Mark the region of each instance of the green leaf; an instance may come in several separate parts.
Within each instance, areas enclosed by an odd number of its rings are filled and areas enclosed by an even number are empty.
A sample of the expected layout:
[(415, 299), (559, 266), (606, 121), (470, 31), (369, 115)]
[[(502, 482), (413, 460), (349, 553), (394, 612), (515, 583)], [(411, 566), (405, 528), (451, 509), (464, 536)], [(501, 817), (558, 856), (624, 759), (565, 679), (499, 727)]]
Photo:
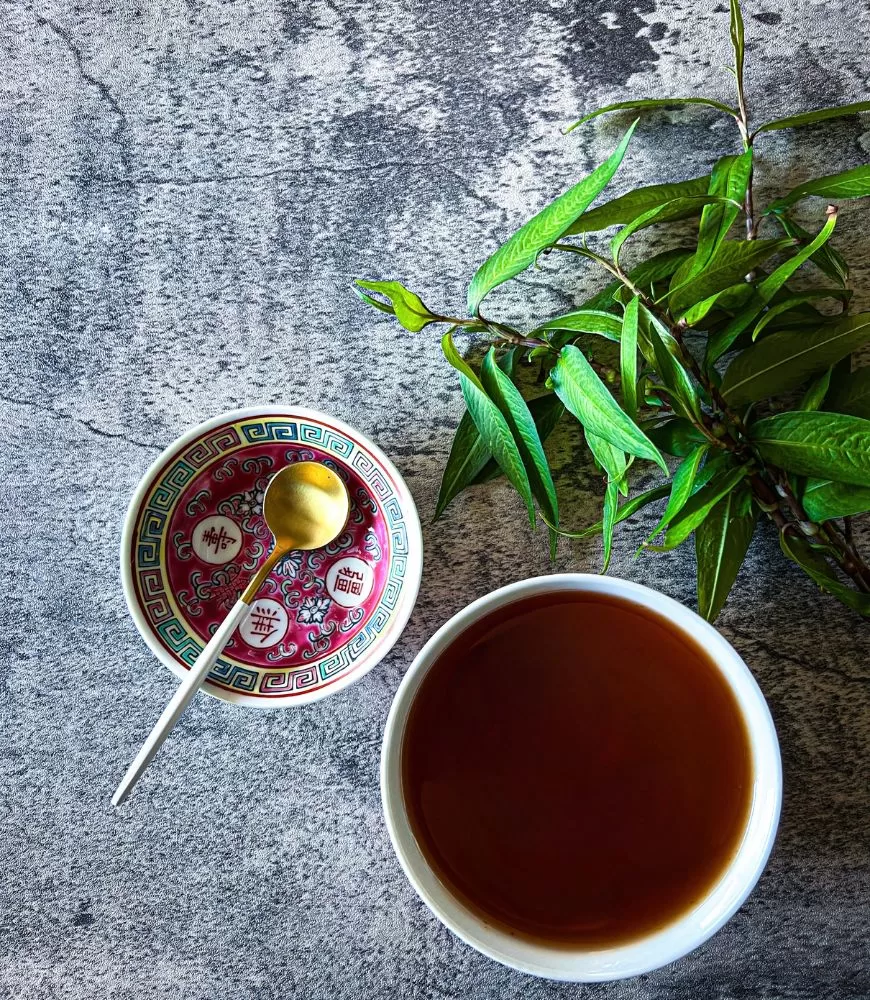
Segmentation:
[(660, 99), (640, 99), (614, 103), (598, 109), (586, 115), (564, 130), (565, 135), (569, 133), (580, 126), (602, 115), (618, 111), (629, 110), (644, 110), (660, 108), (667, 108), (674, 109), (689, 105), (703, 105), (736, 117), (740, 113), (735, 109), (709, 98), (699, 97), (679, 97)]
[(863, 166), (842, 172), (807, 181), (795, 188), (784, 197), (770, 204), (764, 214), (779, 212), (803, 198), (813, 195), (832, 201), (870, 196), (870, 166)]
[[(614, 524), (619, 524), (647, 505), (668, 495), (670, 487), (663, 485), (649, 490), (639, 494), (619, 507), (614, 519)], [(603, 520), (599, 520), (580, 532), (570, 532), (559, 529), (560, 536), (576, 539), (582, 539), (596, 535), (603, 531)]]
[[(392, 312), (403, 327), (412, 332), (418, 332), (431, 322), (446, 322), (445, 318), (431, 312), (417, 295), (407, 289), (399, 281), (373, 281), (356, 279), (355, 286), (358, 295), (367, 303), (386, 312)], [(390, 305), (379, 302), (359, 289), (365, 289), (377, 292), (387, 297), (390, 301)]]
[(741, 506), (748, 506), (745, 502), (748, 491), (738, 487), (720, 500), (695, 530), (695, 543), (697, 570), (697, 592), (699, 613), (710, 623), (716, 619), (730, 592), (749, 547), (757, 521), (757, 511), (751, 508), (745, 513), (740, 512)]
[(830, 593), (847, 606), (865, 616), (870, 615), (870, 595), (859, 593), (841, 582), (836, 576), (834, 571), (821, 554), (812, 548), (804, 538), (789, 534), (780, 533), (780, 545), (785, 555), (797, 564), (825, 591)]
[(652, 207), (625, 225), (611, 240), (611, 252), (613, 259), (617, 263), (622, 246), (629, 237), (638, 231), (655, 223), (661, 223), (686, 218), (697, 213), (704, 206), (714, 205), (722, 209), (726, 206), (734, 209), (735, 214), (740, 210), (725, 198), (711, 195), (702, 195), (688, 198), (684, 197)]
[[(551, 319), (535, 328), (531, 335), (538, 336), (548, 331), (565, 331), (574, 334), (584, 333), (597, 334), (613, 341), (618, 341), (620, 336), (622, 324), (618, 316), (601, 310), (591, 309), (582, 309)], [(553, 338), (553, 344), (558, 348), (565, 345), (559, 342), (559, 338)]]
[[(564, 406), (554, 393), (547, 393), (528, 401), (528, 406), (538, 432), (541, 442), (545, 442), (555, 428), (565, 411)], [(486, 463), (467, 485), (476, 485), (491, 481), (502, 475), (501, 470), (495, 460), (490, 457)]]
[(806, 482), (802, 496), (802, 502), (804, 509), (811, 520), (818, 523), (835, 518), (851, 517), (870, 511), (870, 487), (864, 487), (811, 477)]
[(639, 264), (629, 272), (629, 277), (635, 286), (643, 288), (672, 276), (677, 269), (687, 260), (693, 256), (694, 251), (686, 248), (675, 248), (658, 254)]
[(754, 288), (756, 293), (749, 305), (742, 311), (721, 331), (709, 338), (706, 355), (707, 364), (710, 365), (723, 355), (740, 335), (756, 320), (764, 306), (771, 301), (799, 267), (827, 242), (836, 224), (836, 213), (832, 213), (819, 233), (808, 246), (802, 248), (778, 267)]
[(591, 451), (598, 466), (607, 474), (608, 480), (618, 484), (620, 491), (627, 495), (628, 489), (625, 476), (629, 463), (625, 452), (612, 444), (604, 438), (586, 429), (585, 434), (586, 442)]
[[(470, 415), (466, 409), (455, 433), (447, 463), (442, 478), (434, 519), (438, 519), (451, 501), (465, 488), (494, 477), (484, 475), (493, 469), (495, 477), (502, 472), (482, 440)], [(512, 375), (517, 349), (509, 349), (499, 360), (498, 364), (508, 375)], [(556, 401), (562, 411), (561, 404)]]
[[(639, 265), (630, 271), (628, 276), (635, 287), (643, 290), (648, 288), (655, 283), (671, 277), (685, 261), (693, 257), (695, 251), (682, 248), (678, 248), (658, 254)], [(630, 299), (633, 294), (629, 288), (618, 281), (619, 287), (612, 297), (624, 305)]]
[(855, 115), (863, 112), (870, 111), (870, 101), (861, 101), (837, 107), (832, 107), (801, 113), (772, 121), (761, 126), (754, 131), (753, 136), (760, 133), (790, 128), (801, 127), (823, 121), (842, 117)]
[[(565, 231), (564, 236), (597, 231), (619, 224), (625, 225), (656, 206), (679, 199), (690, 199), (707, 193), (709, 177), (705, 176), (681, 182), (645, 186), (632, 191), (584, 213)], [(701, 210), (701, 205), (687, 204), (685, 219)]]
[[(362, 301), (367, 304), (384, 313), (391, 315), (395, 315), (395, 310), (392, 304), (379, 300), (369, 295), (365, 292), (355, 283), (352, 287), (353, 290)], [(357, 283), (360, 280), (356, 279)]]
[(746, 467), (741, 466), (717, 474), (705, 485), (694, 493), (671, 522), (668, 528), (664, 546), (646, 546), (654, 551), (669, 551), (683, 543), (697, 527), (705, 519), (720, 500), (737, 487), (747, 474)]
[(637, 426), (622, 410), (579, 349), (570, 345), (562, 348), (557, 362), (550, 375), (554, 389), (568, 410), (579, 420), (586, 430), (603, 438), (614, 446), (638, 457), (656, 462), (667, 474), (668, 470), (663, 458), (655, 447)]
[(735, 74), (739, 91), (742, 92), (745, 47), (744, 36), (744, 25), (739, 0), (730, 0), (730, 37), (735, 56)]
[(844, 302), (848, 301), (852, 294), (850, 290), (839, 288), (828, 288), (824, 289), (815, 289), (800, 293), (789, 295), (775, 304), (770, 305), (766, 312), (759, 319), (753, 331), (752, 340), (755, 341), (769, 324), (778, 317), (793, 310), (798, 306), (823, 298), (837, 298)]
[(765, 461), (775, 464), (790, 472), (864, 486), (870, 486), (870, 420), (854, 416), (820, 411), (791, 411), (760, 419), (749, 428), (749, 435), (757, 451)]
[(683, 418), (676, 417), (655, 428), (646, 431), (647, 435), (659, 449), (669, 454), (679, 457), (688, 456), (699, 444), (703, 444), (706, 440), (703, 434), (689, 421)]
[(476, 315), (483, 299), (494, 288), (523, 271), (533, 263), (541, 250), (557, 241), (607, 184), (620, 165), (635, 127), (636, 121), (629, 129), (617, 148), (603, 164), (536, 215), (494, 253), (476, 272), (468, 289), (468, 309), (470, 314)]
[(681, 318), (689, 327), (695, 327), (714, 309), (731, 310), (745, 304), (755, 293), (753, 286), (743, 281), (717, 292), (689, 308)]
[(521, 394), (511, 380), (496, 364), (494, 347), (489, 349), (482, 364), (481, 379), (485, 392), (500, 410), (510, 429), (524, 464), (533, 495), (537, 500), (548, 521), (557, 527), (559, 518), (556, 492), (549, 466), (538, 431), (528, 406)]
[(487, 395), (479, 379), (457, 352), (449, 331), (442, 339), (442, 350), (447, 360), (459, 373), (461, 387), (468, 411), (484, 443), (507, 477), (525, 502), (531, 524), (535, 524), (535, 514), (530, 484), (521, 456), (509, 426), (498, 407)]
[(624, 287), (623, 283), (619, 280), (615, 279), (594, 295), (582, 303), (580, 308), (584, 310), (597, 311), (604, 311), (615, 308), (615, 294)]
[(832, 372), (832, 368), (829, 368), (820, 375), (810, 384), (801, 401), (799, 409), (809, 411), (818, 410), (821, 406), (829, 389)]
[(775, 253), (795, 244), (791, 239), (745, 241), (739, 240), (726, 241), (721, 245), (702, 272), (671, 289), (667, 295), (672, 311), (679, 314), (714, 293), (732, 285)]
[(605, 495), (602, 524), (603, 542), (603, 560), (602, 573), (606, 572), (611, 558), (613, 533), (616, 516), (618, 512), (618, 494), (617, 485), (614, 480), (608, 480)]
[[(672, 404), (679, 414), (689, 419), (701, 420), (701, 404), (697, 388), (680, 361), (675, 357), (672, 351), (680, 351), (672, 336), (645, 307), (641, 307), (642, 328), (652, 347), (656, 369), (665, 387), (669, 390)], [(664, 343), (667, 336), (672, 350)]]
[(826, 400), (826, 408), (842, 413), (870, 419), (870, 365), (857, 369), (846, 377), (832, 390), (830, 398)]
[(704, 444), (699, 446), (686, 458), (681, 463), (673, 475), (670, 496), (665, 510), (660, 520), (643, 544), (648, 545), (671, 521), (682, 509), (692, 494), (699, 468), (709, 449), (709, 445)]
[(696, 254), (686, 273), (677, 281), (697, 275), (707, 266), (725, 239), (739, 212), (745, 196), (752, 169), (752, 150), (748, 149), (740, 156), (727, 156), (720, 159), (712, 170), (709, 193), (731, 199), (723, 203), (711, 204), (702, 211)]
[(462, 417), (454, 437), (446, 466), (443, 474), (434, 517), (438, 519), (455, 496), (474, 482), (475, 478), (491, 460), (491, 453), (482, 440), (470, 414), (466, 411)]
[[(832, 246), (826, 245), (815, 253), (811, 259), (812, 263), (827, 276), (845, 287), (849, 276), (849, 267), (844, 257)], [(804, 242), (809, 241), (811, 237), (810, 233), (787, 216), (779, 213), (773, 216), (787, 236), (798, 238)]]
[(624, 313), (620, 343), (620, 368), (623, 403), (625, 411), (632, 420), (636, 420), (638, 403), (637, 396), (637, 386), (638, 370), (637, 366), (638, 338), (638, 314), (639, 300), (636, 295), (628, 302)]
[(808, 378), (819, 373), (870, 340), (870, 312), (830, 320), (817, 330), (786, 330), (778, 331), (759, 341), (737, 356), (727, 369), (720, 391), (731, 405), (740, 406), (794, 389)]

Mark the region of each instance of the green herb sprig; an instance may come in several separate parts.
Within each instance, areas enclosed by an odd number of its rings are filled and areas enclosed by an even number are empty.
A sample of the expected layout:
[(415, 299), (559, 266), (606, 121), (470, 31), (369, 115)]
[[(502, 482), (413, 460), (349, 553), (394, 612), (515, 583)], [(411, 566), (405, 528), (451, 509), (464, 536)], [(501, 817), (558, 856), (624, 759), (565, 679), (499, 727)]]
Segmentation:
[[(839, 210), (830, 203), (816, 233), (807, 232), (791, 216), (793, 206), (811, 195), (832, 203), (870, 195), (870, 165), (807, 181), (760, 209), (753, 194), (754, 143), (761, 134), (870, 111), (870, 101), (792, 115), (754, 127), (750, 124), (743, 86), (744, 28), (738, 0), (730, 0), (736, 107), (705, 97), (623, 101), (588, 113), (566, 132), (610, 112), (702, 105), (735, 120), (741, 150), (718, 160), (709, 176), (640, 188), (596, 207), (590, 207), (619, 169), (639, 120), (635, 120), (609, 159), (527, 222), (478, 269), (467, 290), (467, 318), (436, 314), (398, 281), (356, 281), (359, 297), (416, 333), (432, 323), (449, 325), (441, 340), (445, 357), (458, 373), (467, 411), (459, 424), (443, 477), (436, 517), (462, 489), (504, 474), (522, 498), (533, 525), (539, 515), (548, 528), (552, 553), (559, 535), (603, 534), (604, 570), (610, 558), (614, 525), (666, 495), (666, 510), (643, 547), (669, 551), (694, 536), (699, 610), (710, 621), (720, 612), (740, 568), (760, 517), (768, 517), (778, 529), (782, 551), (826, 591), (864, 616), (870, 616), (870, 569), (853, 544), (851, 518), (870, 511), (870, 366), (852, 370), (852, 354), (870, 341), (870, 313), (849, 314), (848, 264), (831, 243)], [(556, 251), (587, 260), (606, 274), (610, 283), (580, 307), (523, 331), (484, 316), (481, 305), (497, 287)], [(579, 423), (605, 482), (603, 518), (587, 530), (571, 534), (560, 527), (558, 498), (543, 443), (566, 412)], [(626, 270), (621, 258), (626, 241), (647, 226), (698, 218), (693, 245), (664, 251)], [(630, 467), (637, 461), (651, 462), (670, 475), (663, 453), (677, 458), (669, 486), (630, 496)], [(481, 335), (491, 343), (479, 374), (461, 357), (452, 340), (457, 330)], [(517, 385), (514, 369), (519, 359), (540, 364), (545, 392), (526, 400)], [(589, 247), (586, 235), (618, 226), (607, 253)], [(613, 342), (611, 365), (592, 359), (590, 337)], [(817, 287), (791, 287), (797, 272), (821, 279)]]

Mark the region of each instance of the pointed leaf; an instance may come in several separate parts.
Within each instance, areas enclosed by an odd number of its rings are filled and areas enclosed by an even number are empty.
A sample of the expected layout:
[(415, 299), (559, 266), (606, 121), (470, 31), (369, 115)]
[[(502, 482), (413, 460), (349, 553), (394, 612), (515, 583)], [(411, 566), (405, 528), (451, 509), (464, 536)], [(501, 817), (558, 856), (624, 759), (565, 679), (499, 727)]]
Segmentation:
[(458, 353), (448, 331), (442, 339), (442, 349), (447, 360), (459, 372), (461, 387), (468, 411), (483, 441), (509, 480), (525, 502), (530, 521), (534, 525), (535, 515), (530, 484), (522, 459), (508, 424), (498, 407), (487, 395), (479, 379)]
[(717, 292), (689, 308), (681, 318), (688, 326), (695, 327), (714, 309), (732, 310), (746, 304), (747, 300), (754, 296), (755, 291), (752, 285), (743, 281)]
[(727, 241), (722, 244), (702, 272), (669, 290), (667, 297), (672, 311), (679, 313), (716, 292), (736, 283), (743, 276), (757, 267), (775, 253), (795, 244), (790, 238), (781, 240)]
[[(618, 316), (601, 310), (581, 309), (549, 320), (532, 330), (532, 336), (538, 336), (550, 330), (568, 332), (572, 335), (569, 339), (580, 333), (598, 334), (613, 341), (618, 341), (622, 325)], [(565, 345), (558, 342), (559, 338), (553, 338), (553, 344), (559, 348)]]
[(822, 229), (809, 245), (802, 248), (778, 267), (755, 287), (755, 295), (749, 305), (743, 310), (721, 331), (710, 337), (706, 351), (707, 364), (711, 365), (726, 352), (740, 335), (753, 324), (762, 311), (764, 305), (770, 302), (776, 294), (792, 276), (796, 270), (827, 242), (836, 224), (836, 211), (829, 216)]
[(671, 521), (682, 509), (691, 496), (699, 468), (709, 449), (709, 445), (705, 444), (699, 446), (682, 462), (674, 473), (672, 479), (671, 491), (666, 508), (660, 520), (643, 544), (648, 545)]
[[(849, 278), (849, 267), (844, 257), (834, 248), (829, 243), (816, 252), (811, 259), (812, 263), (827, 276), (844, 287)], [(784, 214), (777, 213), (774, 217), (787, 236), (798, 238), (803, 242), (810, 241), (811, 234), (797, 223)]]
[(602, 524), (603, 544), (603, 560), (602, 573), (606, 572), (611, 558), (613, 533), (618, 504), (618, 496), (617, 485), (613, 480), (609, 480), (606, 487)]
[(832, 368), (829, 368), (815, 379), (810, 385), (802, 398), (799, 409), (807, 411), (811, 411), (818, 410), (821, 406), (829, 389), (832, 372)]
[(770, 306), (757, 322), (752, 335), (752, 340), (755, 341), (770, 323), (785, 313), (792, 311), (798, 306), (824, 298), (837, 298), (844, 302), (848, 301), (852, 294), (850, 290), (833, 288), (816, 289), (789, 295), (777, 303)]
[(467, 486), (472, 484), (476, 477), (491, 459), (491, 453), (483, 441), (469, 413), (466, 411), (462, 417), (454, 437), (447, 463), (444, 470), (434, 516), (436, 520), (440, 517), (449, 503)]
[(637, 392), (638, 314), (639, 300), (636, 295), (628, 302), (624, 313), (620, 343), (620, 368), (623, 403), (625, 411), (632, 420), (636, 420), (637, 414)]
[(813, 549), (804, 538), (791, 534), (780, 533), (780, 545), (785, 555), (800, 566), (823, 590), (830, 593), (847, 606), (865, 616), (870, 616), (870, 595), (860, 593), (847, 586), (838, 579), (833, 569), (819, 552)]
[[(676, 411), (688, 419), (701, 421), (701, 404), (697, 388), (680, 361), (674, 355), (674, 351), (680, 351), (670, 334), (645, 307), (642, 307), (643, 330), (652, 347), (657, 370), (666, 388), (670, 391), (671, 401)], [(666, 343), (665, 336), (670, 343), (671, 351)]]
[(750, 439), (763, 459), (793, 473), (870, 487), (870, 420), (852, 416), (821, 411), (790, 411), (764, 418), (754, 423), (749, 430)]
[(836, 518), (850, 517), (870, 511), (870, 487), (864, 487), (811, 477), (806, 482), (802, 496), (802, 504), (808, 516), (817, 523)]
[(671, 522), (668, 528), (664, 546), (646, 546), (655, 551), (668, 551), (674, 549), (687, 539), (691, 533), (704, 520), (719, 501), (738, 486), (747, 474), (747, 469), (742, 466), (718, 473), (705, 485), (694, 493)]
[(485, 392), (500, 410), (512, 433), (526, 470), (533, 495), (538, 502), (549, 523), (557, 527), (559, 518), (557, 496), (549, 466), (538, 431), (528, 406), (521, 394), (511, 380), (496, 364), (494, 348), (490, 348), (482, 363), (481, 378)]
[[(562, 235), (567, 236), (602, 230), (616, 224), (627, 224), (656, 206), (679, 199), (690, 199), (707, 193), (709, 177), (705, 176), (681, 182), (653, 185), (639, 188), (584, 213)], [(701, 210), (702, 205), (686, 204), (683, 218), (687, 218)]]
[[(417, 295), (407, 289), (399, 281), (373, 281), (356, 279), (355, 284), (357, 292), (363, 300), (385, 312), (393, 312), (401, 325), (409, 331), (418, 332), (431, 322), (445, 322), (444, 318), (431, 312)], [(391, 308), (384, 303), (378, 303), (370, 296), (364, 294), (359, 288), (377, 292), (387, 297), (390, 301)]]
[(870, 101), (861, 101), (838, 107), (826, 108), (802, 113), (768, 122), (755, 130), (754, 135), (765, 132), (789, 128), (801, 127), (836, 118), (855, 115), (863, 112), (870, 111)]
[[(627, 519), (644, 507), (668, 495), (670, 487), (663, 485), (643, 492), (620, 506), (614, 518), (614, 524), (618, 524)], [(568, 532), (560, 529), (558, 533), (562, 536), (577, 539), (587, 538), (602, 532), (604, 525), (602, 519), (580, 532)]]
[(615, 294), (624, 287), (621, 281), (615, 280), (604, 287), (602, 290), (583, 302), (580, 308), (584, 310), (599, 311), (605, 311), (615, 307)]
[(395, 315), (395, 310), (392, 304), (377, 299), (369, 295), (364, 291), (356, 283), (351, 287), (358, 297), (365, 303), (384, 313), (391, 315)]
[(661, 281), (673, 275), (680, 265), (693, 256), (693, 251), (685, 248), (676, 248), (658, 254), (639, 264), (629, 272), (629, 277), (635, 286), (644, 288), (655, 282)]
[(673, 109), (691, 105), (704, 105), (733, 116), (739, 115), (737, 110), (712, 99), (701, 97), (680, 97), (660, 99), (640, 99), (614, 103), (598, 109), (586, 115), (564, 130), (565, 135), (569, 133), (580, 126), (602, 115), (613, 112), (627, 110), (645, 110), (661, 108)]
[[(500, 470), (482, 439), (467, 409), (463, 414), (453, 440), (447, 463), (444, 470), (434, 517), (435, 521), (440, 517), (447, 506), (463, 489), (478, 482), (488, 466), (492, 466), (498, 476)], [(517, 350), (511, 348), (499, 359), (499, 365), (508, 375), (512, 374)]]
[(682, 457), (689, 455), (699, 444), (703, 444), (706, 440), (703, 434), (689, 421), (683, 418), (676, 417), (653, 429), (647, 430), (647, 435), (659, 449), (671, 455)]
[(739, 513), (741, 502), (741, 487), (729, 493), (715, 505), (705, 519), (695, 528), (695, 543), (697, 570), (697, 590), (699, 614), (711, 623), (717, 617), (730, 592), (749, 547), (757, 521), (757, 512), (753, 508), (747, 513)]
[[(564, 406), (554, 393), (547, 393), (528, 401), (529, 410), (535, 423), (541, 442), (545, 442), (555, 428), (565, 411)], [(501, 470), (495, 460), (490, 457), (486, 463), (474, 477), (468, 485), (476, 485), (490, 481), (502, 475)]]
[(744, 36), (744, 25), (739, 0), (730, 0), (730, 33), (732, 46), (735, 56), (735, 74), (739, 90), (742, 92), (743, 84), (743, 74), (745, 47)]
[(609, 480), (617, 484), (621, 492), (627, 495), (628, 489), (626, 475), (629, 464), (629, 460), (624, 451), (614, 446), (610, 442), (586, 429), (585, 434), (586, 442), (592, 453), (598, 467), (606, 473)]
[(712, 195), (703, 195), (687, 198), (680, 198), (654, 206), (638, 216), (623, 227), (611, 240), (611, 253), (615, 262), (618, 262), (619, 254), (624, 243), (634, 233), (651, 225), (685, 218), (695, 214), (704, 206), (714, 206), (722, 210), (726, 207), (733, 209), (736, 215), (738, 208), (725, 198)]
[(825, 198), (829, 201), (837, 201), (870, 195), (870, 166), (864, 166), (808, 181), (795, 188), (786, 196), (770, 204), (764, 213), (779, 212), (798, 201), (812, 195)]
[(752, 169), (752, 150), (748, 149), (742, 155), (722, 157), (712, 171), (709, 194), (718, 195), (731, 200), (706, 206), (701, 215), (697, 250), (693, 261), (683, 278), (689, 278), (698, 274), (705, 268), (725, 239), (739, 212), (745, 196)]
[(870, 419), (870, 365), (859, 368), (852, 372), (833, 388), (830, 397), (826, 401), (826, 409), (842, 413)]
[(557, 241), (607, 184), (619, 167), (637, 122), (634, 122), (613, 154), (589, 175), (537, 214), (491, 256), (476, 272), (468, 289), (468, 309), (470, 314), (476, 315), (483, 299), (494, 288), (518, 274), (532, 264), (541, 250)]
[(721, 392), (731, 405), (740, 406), (794, 389), (811, 376), (819, 373), (870, 340), (870, 312), (835, 319), (826, 323), (817, 330), (784, 330), (775, 332), (738, 355), (727, 369), (721, 387)]
[[(653, 284), (670, 277), (688, 260), (694, 256), (694, 251), (683, 248), (676, 248), (659, 254), (638, 265), (630, 271), (628, 276), (635, 287), (644, 290), (649, 288)], [(633, 293), (628, 287), (619, 282), (619, 287), (614, 294), (613, 299), (624, 304), (632, 297)]]
[(568, 410), (573, 413), (586, 429), (610, 442), (614, 446), (639, 457), (656, 462), (667, 475), (668, 469), (659, 452), (632, 420), (623, 412), (579, 349), (570, 345), (563, 348), (550, 376), (555, 390)]

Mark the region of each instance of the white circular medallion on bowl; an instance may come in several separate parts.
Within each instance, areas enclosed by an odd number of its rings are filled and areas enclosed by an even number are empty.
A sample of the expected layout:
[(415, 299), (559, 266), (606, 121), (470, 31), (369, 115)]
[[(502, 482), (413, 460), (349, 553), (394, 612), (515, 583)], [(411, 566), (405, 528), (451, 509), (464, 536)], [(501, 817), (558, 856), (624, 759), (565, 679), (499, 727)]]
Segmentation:
[(267, 599), (259, 599), (252, 605), (251, 610), (239, 627), (239, 632), (243, 640), (250, 646), (260, 648), (266, 648), (276, 645), (285, 635), (289, 621), (289, 617), (284, 606), (273, 600)]
[(230, 518), (220, 515), (211, 515), (198, 522), (193, 531), (191, 543), (194, 552), (198, 558), (207, 563), (215, 565), (222, 565), (232, 560), (238, 554), (242, 544), (242, 534), (238, 527)]
[(345, 557), (333, 564), (328, 571), (326, 578), (326, 587), (333, 600), (342, 607), (355, 607), (363, 603), (369, 596), (374, 585), (374, 574), (368, 563), (358, 557)]

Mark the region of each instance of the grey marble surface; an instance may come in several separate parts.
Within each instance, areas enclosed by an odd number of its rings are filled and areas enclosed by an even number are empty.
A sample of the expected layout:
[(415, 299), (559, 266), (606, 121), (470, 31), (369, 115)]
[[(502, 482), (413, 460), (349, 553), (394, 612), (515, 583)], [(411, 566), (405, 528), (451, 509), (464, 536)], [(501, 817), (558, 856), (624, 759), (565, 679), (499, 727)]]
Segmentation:
[[(529, 534), (516, 499), (497, 483), (458, 500), (444, 521), (429, 523), (461, 397), (433, 334), (406, 335), (349, 294), (354, 275), (403, 278), (434, 305), (460, 309), (466, 280), (501, 238), (610, 151), (623, 124), (604, 122), (564, 138), (558, 129), (584, 109), (632, 93), (651, 96), (701, 91), (728, 96), (725, 5), (612, 0), (581, 3), (394, 0), (59, 2), (2, 5), (0, 235), (4, 581), (0, 747), (0, 995), (13, 999), (234, 1000), (409, 998), (736, 998), (853, 1000), (870, 996), (870, 682), (867, 628), (781, 561), (773, 535), (762, 531), (719, 626), (749, 662), (770, 702), (783, 744), (786, 790), (780, 840), (756, 892), (728, 926), (689, 958), (639, 980), (587, 988), (536, 981), (481, 958), (440, 926), (410, 889), (392, 853), (380, 812), (377, 771), (383, 721), (400, 677), (425, 637), (469, 600), (509, 581), (550, 571), (542, 537)], [(236, 405), (281, 401), (327, 409), (376, 438), (406, 476), (423, 518), (427, 561), (418, 607), (394, 652), (360, 684), (304, 710), (258, 713), (199, 698), (123, 812), (109, 806), (111, 790), (174, 685), (148, 652), (124, 609), (116, 557), (123, 511), (141, 474), (163, 447), (192, 424)], [(762, 116), (866, 97), (870, 13), (847, 0), (749, 0), (749, 98)], [(701, 173), (736, 141), (726, 122), (701, 113), (665, 113), (642, 123), (614, 191), (651, 174), (663, 181)], [(870, 123), (865, 117), (763, 142), (761, 187), (867, 161)], [(563, 264), (525, 277), (492, 301), (519, 321), (570, 306), (593, 282), (588, 270)], [(650, 518), (622, 532), (612, 570), (693, 603), (692, 552), (631, 560)], [(563, 440), (557, 458), (567, 520), (579, 524), (594, 516), (597, 485), (576, 444)], [(840, 242), (858, 264), (866, 259), (866, 208), (844, 212)], [(563, 547), (557, 569), (596, 569), (596, 543)]]

